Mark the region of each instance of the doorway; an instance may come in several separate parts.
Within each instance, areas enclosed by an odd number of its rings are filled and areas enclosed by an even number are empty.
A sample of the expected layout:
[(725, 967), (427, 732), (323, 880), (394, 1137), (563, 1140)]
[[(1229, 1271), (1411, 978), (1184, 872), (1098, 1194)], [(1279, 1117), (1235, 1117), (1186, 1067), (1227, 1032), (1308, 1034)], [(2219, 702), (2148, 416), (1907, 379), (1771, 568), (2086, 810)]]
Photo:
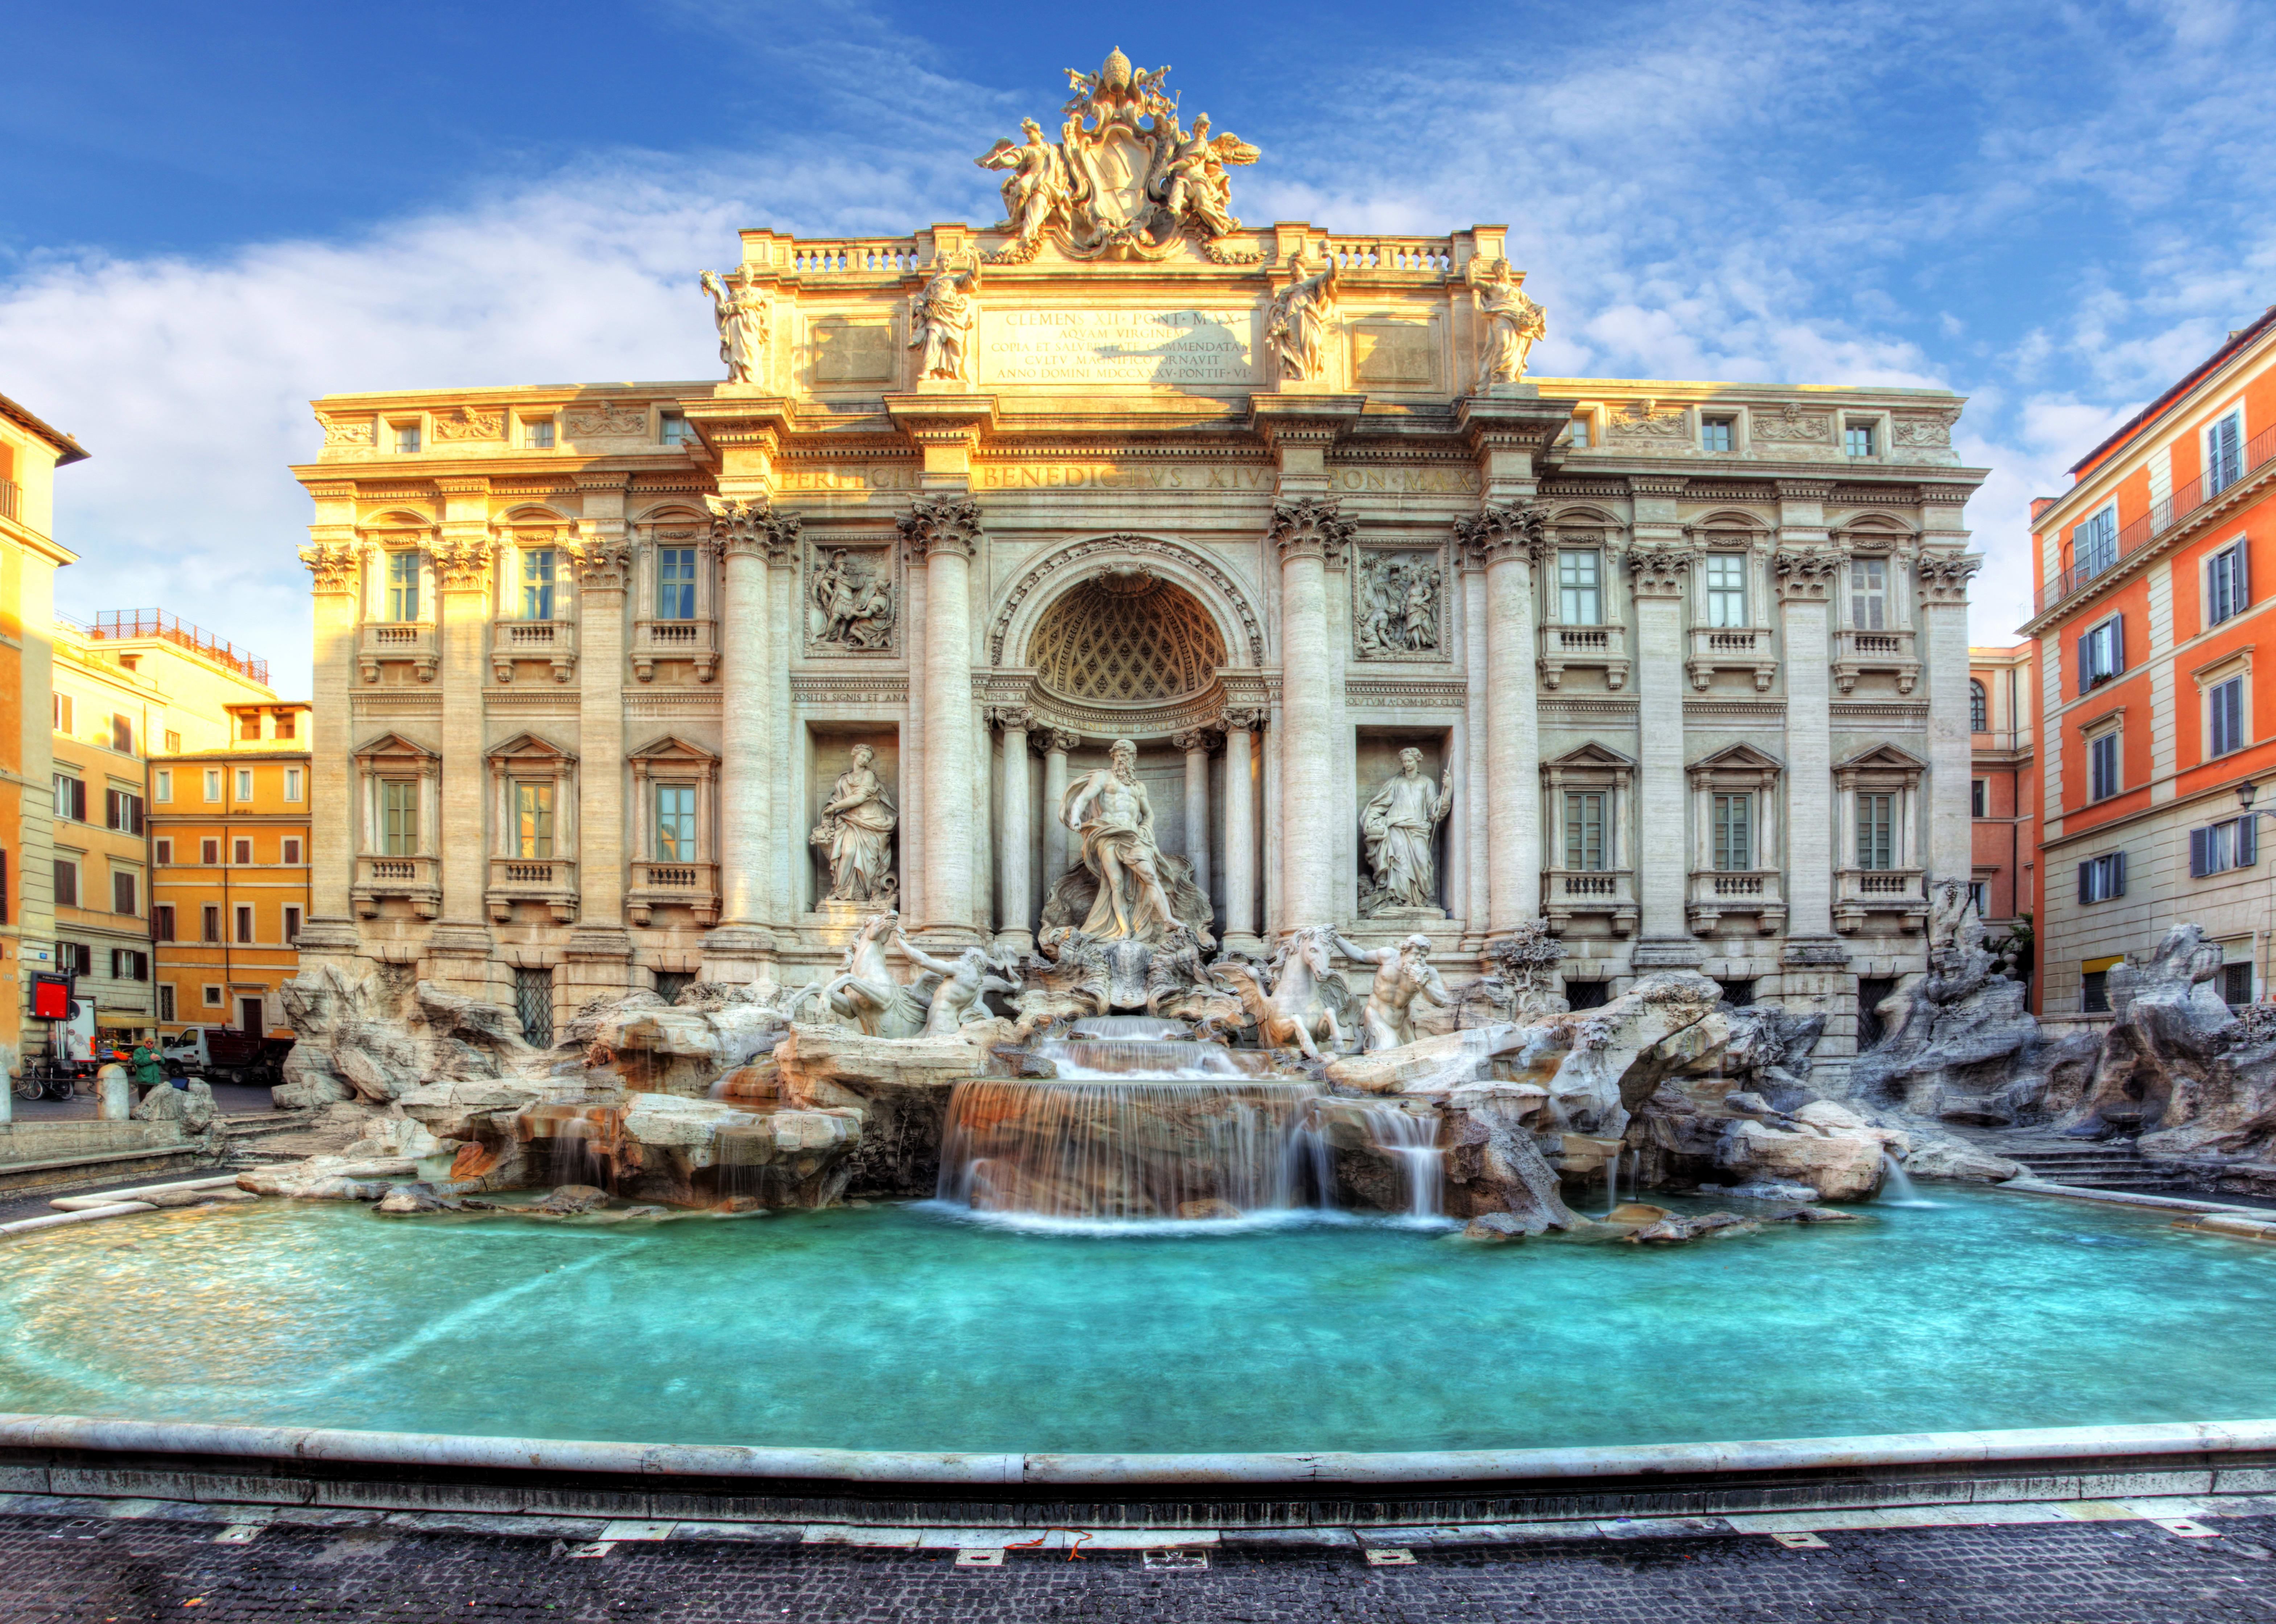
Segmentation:
[(260, 1036), (265, 1032), (264, 1001), (261, 997), (239, 997), (239, 1028), (248, 1035)]

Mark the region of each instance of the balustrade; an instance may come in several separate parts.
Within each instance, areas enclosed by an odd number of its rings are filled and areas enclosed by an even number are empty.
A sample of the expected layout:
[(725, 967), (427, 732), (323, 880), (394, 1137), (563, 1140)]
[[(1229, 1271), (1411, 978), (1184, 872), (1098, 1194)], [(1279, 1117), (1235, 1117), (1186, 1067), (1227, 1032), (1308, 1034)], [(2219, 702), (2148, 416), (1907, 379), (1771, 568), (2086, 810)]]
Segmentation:
[(656, 662), (665, 659), (692, 660), (699, 681), (710, 682), (716, 672), (719, 656), (715, 624), (709, 618), (694, 619), (647, 619), (635, 621), (630, 656), (637, 681), (651, 681)]
[(1553, 931), (1563, 931), (1575, 918), (1597, 916), (1608, 920), (1614, 936), (1632, 935), (1640, 916), (1632, 869), (1578, 870), (1551, 868), (1543, 871), (1544, 914)]
[(1590, 626), (1549, 624), (1540, 626), (1540, 668), (1544, 687), (1558, 690), (1567, 667), (1600, 668), (1605, 671), (1607, 687), (1617, 691), (1624, 687), (1631, 667), (1627, 627), (1623, 625)]
[(1689, 632), (1690, 649), (1688, 668), (1695, 690), (1708, 690), (1713, 672), (1725, 668), (1751, 672), (1756, 692), (1768, 691), (1778, 671), (1775, 634), (1767, 627), (1695, 627)]
[(512, 680), (514, 661), (546, 659), (555, 681), (565, 683), (575, 671), (575, 642), (573, 624), (565, 620), (512, 620), (495, 623), (492, 633), (492, 658), (496, 680), (504, 685)]
[(510, 922), (515, 902), (540, 903), (547, 907), (555, 923), (573, 923), (577, 914), (576, 862), (573, 859), (550, 858), (492, 857), (485, 901), (494, 922)]
[(441, 899), (439, 859), (430, 855), (385, 855), (365, 854), (358, 856), (352, 895), (359, 914), (368, 919), (379, 916), (383, 903), (390, 900), (408, 901), (419, 918), (432, 919), (439, 914)]
[(1923, 884), (1924, 871), (1919, 868), (1870, 869), (1850, 868), (1837, 870), (1833, 914), (1835, 930), (1850, 933), (1864, 928), (1875, 915), (1896, 914), (1899, 927), (1908, 931), (1924, 929), (1928, 905)]
[(687, 907), (694, 911), (696, 922), (707, 928), (717, 922), (720, 909), (719, 864), (709, 861), (667, 861), (638, 859), (632, 863), (632, 883), (626, 896), (626, 912), (632, 924), (647, 927), (651, 922), (654, 909), (660, 907)]
[(1918, 680), (1920, 664), (1916, 652), (1916, 632), (1909, 628), (1868, 630), (1843, 628), (1835, 632), (1834, 674), (1837, 689), (1845, 694), (1853, 691), (1859, 675), (1867, 672), (1892, 672), (1896, 674), (1900, 694), (1910, 694)]
[(432, 682), (438, 668), (438, 647), (436, 625), (430, 621), (413, 622), (366, 622), (362, 628), (358, 650), (359, 672), (366, 684), (378, 683), (383, 667), (389, 662), (409, 662), (419, 682)]
[(1751, 870), (1700, 870), (1690, 874), (1687, 912), (1689, 929), (1697, 935), (1714, 935), (1725, 914), (1752, 914), (1760, 935), (1774, 935), (1781, 928), (1787, 911), (1783, 893), (1783, 876), (1775, 869)]

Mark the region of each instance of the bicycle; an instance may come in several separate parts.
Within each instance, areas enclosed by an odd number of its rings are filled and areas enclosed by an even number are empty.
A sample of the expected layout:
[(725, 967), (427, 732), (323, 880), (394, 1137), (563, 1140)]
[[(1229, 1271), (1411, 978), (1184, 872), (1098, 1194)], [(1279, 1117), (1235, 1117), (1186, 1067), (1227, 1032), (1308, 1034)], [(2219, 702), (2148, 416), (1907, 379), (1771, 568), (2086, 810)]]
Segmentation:
[(69, 1067), (45, 1059), (27, 1064), (13, 1083), (16, 1097), (31, 1102), (43, 1097), (59, 1101), (70, 1100), (75, 1093), (75, 1076)]

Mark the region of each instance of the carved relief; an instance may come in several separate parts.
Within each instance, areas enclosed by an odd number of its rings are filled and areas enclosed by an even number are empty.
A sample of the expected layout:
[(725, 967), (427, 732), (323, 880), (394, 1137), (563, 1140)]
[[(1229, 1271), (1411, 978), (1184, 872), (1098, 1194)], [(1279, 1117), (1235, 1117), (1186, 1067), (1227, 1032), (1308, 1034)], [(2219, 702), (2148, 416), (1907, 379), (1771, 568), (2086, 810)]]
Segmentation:
[(1288, 270), (1294, 280), (1272, 300), (1267, 314), (1266, 338), (1277, 356), (1281, 378), (1290, 381), (1315, 381), (1325, 376), (1327, 327), (1337, 315), (1337, 265), (1332, 260), (1313, 276), (1303, 277), (1301, 251), (1292, 252)]
[(1678, 596), (1683, 592), (1684, 580), (1694, 557), (1687, 549), (1639, 545), (1630, 549), (1626, 561), (1631, 573), (1633, 592), (1638, 596)]
[(1169, 67), (1141, 72), (1117, 49), (1095, 75), (1066, 71), (1074, 95), (1062, 109), (1061, 141), (1049, 144), (1034, 119), (1022, 121), (1023, 144), (1004, 139), (975, 163), (1005, 174), (1001, 188), (1006, 216), (996, 229), (1014, 233), (1015, 241), (993, 256), (1000, 263), (1024, 263), (1033, 259), (1047, 234), (1072, 258), (1162, 259), (1189, 233), (1208, 248), (1241, 224), (1230, 212), (1227, 168), (1256, 163), (1259, 151), (1230, 133), (1212, 135), (1207, 116), (1198, 117), (1190, 135), (1181, 125), (1175, 100), (1162, 90)]
[(750, 283), (747, 272), (740, 275), (732, 290), (715, 271), (704, 270), (699, 284), (713, 298), (722, 362), (727, 367), (729, 383), (759, 383), (765, 370), (770, 330), (770, 307)]
[(806, 618), (808, 651), (830, 653), (879, 653), (891, 650), (899, 615), (891, 551), (885, 546), (838, 547), (824, 550), (817, 545), (808, 552)]
[(1483, 272), (1475, 262), (1469, 272), (1473, 299), (1486, 330), (1481, 350), (1476, 388), (1483, 392), (1498, 383), (1514, 383), (1522, 380), (1533, 343), (1545, 335), (1545, 311), (1522, 292), (1523, 273), (1513, 273), (1506, 260), (1498, 258), (1487, 263)]
[(1756, 441), (1778, 444), (1832, 444), (1832, 416), (1826, 414), (1804, 412), (1795, 402), (1787, 402), (1775, 413), (1758, 411), (1751, 414), (1750, 433)]
[(323, 429), (326, 447), (370, 447), (376, 444), (375, 420), (369, 417), (329, 418), (320, 414), (318, 420)]
[(1438, 655), (1442, 651), (1444, 568), (1436, 550), (1427, 552), (1362, 551), (1354, 578), (1355, 636), (1361, 658), (1394, 659)]
[(460, 406), (446, 413), (436, 413), (434, 419), (433, 437), (436, 442), (472, 442), (501, 440), (504, 436), (505, 414), (502, 409), (487, 409)]
[(1680, 439), (1686, 436), (1685, 414), (1680, 407), (1662, 413), (1655, 410), (1656, 402), (1649, 398), (1632, 399), (1622, 412), (1606, 414), (1605, 423), (1608, 438), (1630, 440)]
[(1949, 448), (1952, 444), (1952, 429), (1960, 416), (1958, 411), (1947, 409), (1925, 415), (1899, 414), (1893, 419), (1892, 436), (1894, 445), (1902, 448)]
[(570, 408), (566, 417), (566, 432), (571, 439), (618, 438), (646, 438), (649, 431), (649, 414), (645, 404), (604, 402)]

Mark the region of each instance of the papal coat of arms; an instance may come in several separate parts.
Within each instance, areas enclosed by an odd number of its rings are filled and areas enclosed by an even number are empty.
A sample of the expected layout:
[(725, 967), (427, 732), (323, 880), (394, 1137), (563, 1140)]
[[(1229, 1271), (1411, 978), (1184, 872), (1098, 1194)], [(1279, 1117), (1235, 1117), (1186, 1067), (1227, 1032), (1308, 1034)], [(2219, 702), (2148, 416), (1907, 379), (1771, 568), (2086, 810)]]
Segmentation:
[(1060, 142), (1050, 144), (1034, 119), (1023, 121), (1024, 144), (1004, 139), (975, 163), (1006, 173), (1001, 189), (1007, 216), (997, 229), (1014, 233), (1016, 239), (992, 257), (999, 262), (1020, 263), (1031, 260), (1047, 234), (1072, 257), (1163, 259), (1190, 232), (1215, 259), (1227, 257), (1213, 246), (1241, 224), (1230, 212), (1227, 166), (1254, 163), (1260, 153), (1229, 133), (1212, 136), (1207, 116), (1198, 116), (1190, 133), (1181, 125), (1176, 100), (1162, 89), (1169, 67), (1138, 72), (1118, 48), (1094, 75), (1066, 70), (1074, 95), (1064, 106)]

